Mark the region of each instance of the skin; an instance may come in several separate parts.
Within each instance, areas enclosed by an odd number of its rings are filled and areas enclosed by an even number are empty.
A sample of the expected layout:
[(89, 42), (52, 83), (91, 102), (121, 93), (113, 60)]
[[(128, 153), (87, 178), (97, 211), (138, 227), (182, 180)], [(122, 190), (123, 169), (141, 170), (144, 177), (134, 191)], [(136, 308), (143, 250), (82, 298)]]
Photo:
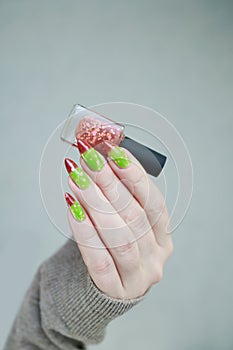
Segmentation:
[(148, 176), (138, 161), (134, 158), (130, 152), (122, 148), (130, 161), (126, 168), (121, 168), (110, 158), (106, 161), (101, 155), (104, 165), (100, 171), (92, 171), (81, 156), (80, 160), (83, 171), (87, 174), (91, 182), (90, 186), (86, 189), (81, 189), (69, 178), (69, 185), (76, 198), (85, 211), (85, 219), (80, 222), (76, 220), (70, 211), (68, 211), (68, 220), (72, 231), (90, 275), (97, 287), (105, 294), (118, 299), (133, 299), (144, 295), (152, 286), (161, 280), (164, 266), (173, 249), (172, 239), (169, 233), (169, 218), (164, 199), (161, 193), (154, 183)]

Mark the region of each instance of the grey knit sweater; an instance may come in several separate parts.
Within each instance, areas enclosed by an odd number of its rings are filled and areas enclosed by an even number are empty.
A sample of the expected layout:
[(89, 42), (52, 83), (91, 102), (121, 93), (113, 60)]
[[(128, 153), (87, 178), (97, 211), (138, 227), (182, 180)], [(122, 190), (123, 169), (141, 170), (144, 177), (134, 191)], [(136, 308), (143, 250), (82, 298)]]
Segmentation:
[(4, 348), (4, 350), (38, 350), (42, 349), (51, 350), (64, 349), (68, 350), (79, 349), (86, 349), (86, 345), (99, 343), (103, 340), (105, 333), (107, 324), (116, 317), (122, 315), (140, 301), (143, 297), (131, 300), (122, 300), (114, 299), (104, 294), (95, 286), (88, 273), (78, 248), (75, 242), (69, 240), (58, 252), (41, 265), (27, 293), (13, 325)]

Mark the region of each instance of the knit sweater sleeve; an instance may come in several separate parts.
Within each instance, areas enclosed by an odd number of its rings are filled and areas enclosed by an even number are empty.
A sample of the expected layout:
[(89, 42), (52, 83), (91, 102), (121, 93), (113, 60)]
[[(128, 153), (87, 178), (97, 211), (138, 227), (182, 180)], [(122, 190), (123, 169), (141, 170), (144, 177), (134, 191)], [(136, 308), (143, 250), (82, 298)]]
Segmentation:
[(91, 344), (96, 344), (102, 341), (104, 337), (108, 323), (115, 318), (122, 315), (136, 304), (144, 298), (142, 297), (130, 300), (123, 300), (111, 298), (100, 291), (94, 283), (89, 275), (79, 250), (75, 242), (69, 240), (61, 249), (41, 265), (26, 295), (15, 320), (5, 345), (4, 350), (39, 350), (43, 349), (60, 350), (86, 349), (86, 345)]

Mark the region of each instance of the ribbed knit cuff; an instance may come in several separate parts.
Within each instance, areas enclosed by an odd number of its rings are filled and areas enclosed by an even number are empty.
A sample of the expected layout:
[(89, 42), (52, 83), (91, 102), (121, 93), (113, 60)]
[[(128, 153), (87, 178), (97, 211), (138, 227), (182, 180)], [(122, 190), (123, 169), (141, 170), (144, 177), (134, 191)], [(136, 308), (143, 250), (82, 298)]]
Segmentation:
[(58, 313), (67, 328), (71, 334), (77, 334), (81, 340), (87, 343), (99, 343), (103, 338), (105, 334), (105, 329), (108, 323), (115, 318), (123, 314), (144, 298), (144, 296), (130, 300), (123, 300), (111, 298), (100, 291), (93, 282), (89, 274), (75, 242), (69, 241), (62, 249), (45, 263), (41, 271), (42, 277), (45, 283), (44, 287), (51, 296)]

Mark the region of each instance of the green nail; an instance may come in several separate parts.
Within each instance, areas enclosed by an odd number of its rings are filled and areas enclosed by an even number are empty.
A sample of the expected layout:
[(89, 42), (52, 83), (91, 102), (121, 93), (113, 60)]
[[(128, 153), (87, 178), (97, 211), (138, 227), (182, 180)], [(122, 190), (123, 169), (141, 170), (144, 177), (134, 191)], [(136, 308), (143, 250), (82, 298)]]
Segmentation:
[(130, 161), (126, 154), (119, 146), (115, 146), (110, 150), (108, 154), (109, 156), (116, 164), (118, 166), (121, 168), (125, 168), (129, 166), (130, 165)]
[(80, 189), (87, 189), (90, 185), (91, 183), (89, 178), (88, 177), (81, 168), (78, 167), (69, 174), (73, 181), (77, 184)]
[(79, 221), (83, 221), (85, 218), (85, 214), (83, 209), (81, 205), (76, 201), (70, 206), (70, 208), (72, 213), (75, 218)]
[(88, 150), (81, 154), (83, 158), (90, 168), (90, 169), (95, 171), (99, 171), (103, 168), (104, 164), (102, 159), (98, 152), (93, 148), (91, 148)]

